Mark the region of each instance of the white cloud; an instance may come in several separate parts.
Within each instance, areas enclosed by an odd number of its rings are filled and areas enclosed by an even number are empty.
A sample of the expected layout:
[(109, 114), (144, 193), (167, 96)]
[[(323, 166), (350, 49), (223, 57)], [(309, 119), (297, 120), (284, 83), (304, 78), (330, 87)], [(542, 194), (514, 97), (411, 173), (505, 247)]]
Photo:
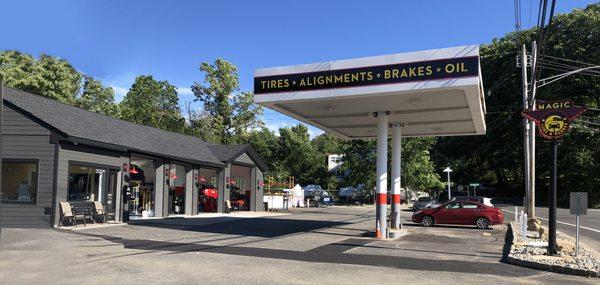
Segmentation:
[(324, 133), (325, 132), (321, 130), (313, 127), (312, 126), (308, 126), (309, 137), (312, 139)]
[(271, 131), (276, 133), (277, 135), (279, 134), (279, 130), (280, 128), (291, 127), (295, 125), (295, 124), (289, 121), (278, 121), (276, 122), (265, 122), (265, 127)]
[(117, 102), (121, 102), (124, 98), (129, 90), (130, 89), (122, 87), (110, 85), (111, 89), (112, 87), (115, 93), (115, 101)]
[[(276, 135), (279, 135), (279, 129), (282, 128), (287, 127), (291, 127), (297, 125), (299, 122), (295, 120), (291, 119), (289, 120), (280, 121), (272, 122), (265, 122), (265, 127), (271, 131), (275, 132)], [(318, 129), (306, 124), (302, 123), (301, 123), (308, 127), (308, 132), (310, 139), (312, 139), (324, 133), (322, 130)]]
[(194, 95), (194, 94), (191, 88), (179, 87), (177, 87), (177, 91), (179, 95)]

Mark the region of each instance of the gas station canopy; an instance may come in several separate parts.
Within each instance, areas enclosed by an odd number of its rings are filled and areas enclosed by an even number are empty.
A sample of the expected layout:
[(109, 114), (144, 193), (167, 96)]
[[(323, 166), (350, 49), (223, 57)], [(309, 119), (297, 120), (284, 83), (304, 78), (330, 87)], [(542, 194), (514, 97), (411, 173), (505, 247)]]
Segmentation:
[(326, 62), (291, 66), (257, 69), (254, 74), (255, 103), (288, 115), (296, 119), (346, 139), (368, 138), (376, 137), (377, 118), (373, 114), (379, 112), (388, 112), (390, 123), (402, 123), (402, 137), (477, 135), (486, 133), (486, 127), (484, 118), (485, 104), (479, 57), (479, 47), (475, 45), (466, 46)]

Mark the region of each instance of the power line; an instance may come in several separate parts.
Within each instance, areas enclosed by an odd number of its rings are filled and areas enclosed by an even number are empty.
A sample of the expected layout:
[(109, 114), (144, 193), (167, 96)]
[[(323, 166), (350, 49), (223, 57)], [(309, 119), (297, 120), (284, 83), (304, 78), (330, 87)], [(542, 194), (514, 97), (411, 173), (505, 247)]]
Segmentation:
[[(544, 60), (543, 62), (542, 60), (542, 67), (544, 67), (544, 65), (548, 66), (552, 66), (558, 68), (564, 69), (569, 71), (578, 70), (584, 68), (592, 68), (595, 66), (586, 66), (584, 67), (571, 65), (552, 61), (548, 61)], [(580, 73), (585, 73), (600, 74), (600, 71), (597, 71), (592, 69), (588, 69), (583, 71)]]
[(546, 57), (550, 58), (555, 59), (566, 61), (567, 61), (575, 63), (579, 63), (581, 64), (593, 66), (598, 65), (598, 64), (589, 63), (585, 62), (579, 61), (568, 59), (557, 57), (555, 56), (545, 55), (542, 57)]
[[(570, 69), (553, 66), (543, 66), (540, 68), (563, 72), (570, 72), (578, 69)], [(600, 73), (593, 73), (589, 71), (584, 71), (582, 72), (578, 72), (578, 74), (588, 75), (598, 77), (600, 76)]]

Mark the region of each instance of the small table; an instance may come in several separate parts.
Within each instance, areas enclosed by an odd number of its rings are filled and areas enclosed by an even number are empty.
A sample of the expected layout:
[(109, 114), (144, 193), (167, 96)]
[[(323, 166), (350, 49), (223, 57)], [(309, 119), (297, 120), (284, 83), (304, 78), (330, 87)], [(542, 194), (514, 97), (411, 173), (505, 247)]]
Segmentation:
[[(86, 219), (88, 218), (91, 219), (93, 223), (97, 223), (96, 222), (93, 216), (93, 205), (90, 203), (73, 203), (71, 206), (74, 215), (83, 215), (85, 220)], [(85, 227), (85, 223), (84, 221), (84, 225)]]

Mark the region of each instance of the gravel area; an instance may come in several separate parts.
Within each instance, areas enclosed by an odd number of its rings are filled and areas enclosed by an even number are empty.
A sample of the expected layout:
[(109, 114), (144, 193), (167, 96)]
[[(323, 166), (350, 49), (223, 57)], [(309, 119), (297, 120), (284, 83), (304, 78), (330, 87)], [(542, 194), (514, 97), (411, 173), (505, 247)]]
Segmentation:
[[(579, 255), (575, 255), (575, 239), (561, 232), (557, 232), (557, 242), (559, 249), (558, 255), (554, 256), (550, 256), (546, 255), (547, 249), (547, 239), (542, 239), (537, 232), (531, 231), (527, 231), (527, 237), (523, 238), (518, 230), (513, 230), (513, 243), (509, 257), (516, 259), (543, 264), (553, 266), (564, 267), (572, 269), (584, 270), (596, 272), (596, 276), (600, 275), (600, 253), (580, 242)], [(516, 223), (511, 223), (512, 229), (518, 229)]]

